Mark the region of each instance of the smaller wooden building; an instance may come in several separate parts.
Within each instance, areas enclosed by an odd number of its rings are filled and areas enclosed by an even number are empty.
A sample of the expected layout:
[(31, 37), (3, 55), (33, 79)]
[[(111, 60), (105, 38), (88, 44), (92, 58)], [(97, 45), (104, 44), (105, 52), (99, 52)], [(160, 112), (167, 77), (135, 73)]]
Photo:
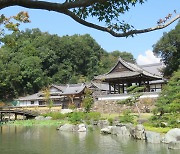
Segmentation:
[[(86, 87), (85, 84), (81, 83), (83, 84), (76, 84), (58, 85), (51, 85), (49, 89), (49, 94), (50, 94), (49, 98), (52, 100), (54, 105), (62, 105), (62, 108), (68, 108), (69, 104), (73, 104), (77, 107), (80, 107), (82, 100), (84, 96), (84, 91)], [(30, 95), (16, 99), (18, 107), (19, 106), (42, 106), (47, 105), (46, 102), (45, 93), (42, 91), (39, 92), (31, 95)]]
[[(160, 89), (162, 88), (162, 84), (164, 84), (164, 80), (162, 75), (156, 73), (150, 72), (144, 69), (143, 68), (143, 67), (125, 61), (121, 58), (119, 58), (117, 63), (116, 64), (108, 73), (101, 75), (95, 77), (95, 80), (99, 80), (101, 81), (109, 84), (109, 93), (119, 94), (122, 93), (127, 93), (126, 88), (132, 85), (137, 85), (141, 86), (144, 85), (145, 87), (145, 92), (150, 92), (152, 91), (151, 86), (152, 88), (152, 83), (155, 85), (160, 83), (161, 86)], [(111, 88), (112, 86), (113, 88), (113, 89)]]

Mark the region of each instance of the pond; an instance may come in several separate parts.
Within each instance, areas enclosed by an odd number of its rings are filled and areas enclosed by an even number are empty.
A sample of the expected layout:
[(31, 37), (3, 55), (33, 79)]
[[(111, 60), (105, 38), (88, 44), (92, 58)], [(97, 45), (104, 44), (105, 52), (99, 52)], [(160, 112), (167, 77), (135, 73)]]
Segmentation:
[(176, 150), (169, 150), (166, 144), (152, 144), (148, 143), (148, 144), (143, 141), (138, 141), (131, 139), (119, 137), (111, 135), (101, 135), (98, 130), (87, 132), (89, 133), (83, 133), (61, 132), (56, 130), (56, 127), (33, 126), (29, 127), (19, 126), (11, 126), (5, 125), (0, 127), (0, 154), (176, 154), (179, 152)]

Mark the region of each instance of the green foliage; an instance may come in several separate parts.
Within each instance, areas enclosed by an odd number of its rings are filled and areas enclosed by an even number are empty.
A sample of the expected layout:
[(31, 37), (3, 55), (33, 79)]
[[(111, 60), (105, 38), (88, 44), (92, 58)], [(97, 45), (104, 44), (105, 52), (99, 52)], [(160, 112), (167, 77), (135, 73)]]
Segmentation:
[(61, 120), (36, 120), (32, 119), (34, 120), (17, 120), (12, 123), (11, 121), (7, 123), (8, 125), (23, 126), (57, 126), (62, 125), (66, 123), (67, 123), (67, 121)]
[[(180, 115), (177, 113), (173, 113), (175, 114), (164, 114), (163, 116), (159, 116), (155, 115), (150, 118), (150, 124), (155, 127), (166, 127), (179, 128), (180, 126), (180, 121), (179, 123)], [(166, 122), (166, 126), (165, 124)]]
[(128, 98), (124, 100), (119, 101), (116, 103), (121, 104), (123, 104), (130, 105), (130, 106), (136, 103), (138, 103), (136, 102), (140, 100), (139, 99), (142, 94), (143, 93), (141, 93), (143, 89), (144, 91), (144, 87), (140, 87), (136, 85), (132, 85), (134, 86), (131, 86), (127, 88), (128, 94), (130, 94), (132, 95)]
[(112, 118), (108, 118), (109, 125), (112, 126), (113, 124), (114, 119)]
[(132, 54), (125, 52), (121, 52), (117, 51), (115, 52), (109, 53), (103, 50), (97, 42), (88, 34), (84, 35), (80, 35), (66, 36), (60, 37), (56, 35), (51, 35), (46, 32), (42, 32), (38, 29), (28, 29), (25, 31), (17, 32), (10, 35), (6, 35), (2, 40), (4, 44), (0, 49), (0, 88), (0, 99), (4, 100), (13, 98), (24, 95), (35, 93), (48, 85), (52, 84), (63, 84), (70, 83), (85, 82), (90, 80), (96, 75), (107, 72), (112, 66), (116, 63), (119, 56), (129, 59), (129, 61), (134, 60)]
[(91, 94), (93, 93), (88, 89), (86, 89), (85, 92), (85, 96), (82, 102), (82, 104), (85, 110), (85, 112), (89, 112), (91, 108), (93, 103), (93, 99)]
[(174, 29), (167, 33), (164, 33), (162, 37), (153, 47), (153, 52), (157, 55), (159, 55), (166, 66), (164, 70), (163, 71), (165, 76), (171, 76), (174, 71), (177, 71), (180, 65), (180, 44), (180, 23), (179, 21), (177, 25)]
[(3, 14), (0, 15), (0, 26), (3, 27), (0, 32), (1, 32), (2, 35), (5, 28), (12, 31), (18, 31), (19, 29), (20, 22), (21, 23), (28, 23), (30, 22), (28, 13), (23, 11), (20, 12), (16, 15), (15, 16), (7, 17)]
[(49, 108), (50, 110), (52, 108), (54, 103), (52, 99), (50, 97), (50, 90), (48, 86), (47, 88), (46, 88), (42, 91), (44, 96), (45, 101), (47, 105)]
[(83, 122), (85, 115), (85, 113), (83, 112), (74, 112), (69, 114), (68, 115), (68, 119), (71, 123), (76, 124)]
[(153, 110), (154, 114), (154, 115), (151, 120), (154, 126), (162, 126), (161, 124), (165, 122), (166, 123), (171, 127), (180, 127), (179, 119), (180, 119), (180, 81), (180, 70), (176, 71), (171, 78), (168, 83), (163, 89), (155, 105), (156, 105), (156, 108)]
[(119, 21), (119, 17), (126, 12), (128, 12), (130, 8), (130, 6), (134, 6), (139, 3), (141, 4), (146, 0), (119, 0), (121, 1), (115, 0), (111, 0), (107, 1), (99, 1), (87, 7), (74, 8), (73, 11), (74, 14), (80, 18), (85, 20), (86, 19), (89, 17), (98, 18), (96, 19), (100, 22), (104, 21), (108, 27), (108, 28), (116, 31), (120, 31), (125, 32), (129, 30), (133, 29), (133, 26), (129, 24), (122, 20), (123, 21)]
[(95, 120), (96, 121), (100, 119), (101, 115), (99, 112), (89, 112), (85, 114), (87, 115), (86, 116), (85, 119), (88, 120)]
[(131, 111), (130, 110), (126, 110), (124, 111), (123, 112), (123, 116), (120, 116), (120, 122), (125, 123), (133, 123), (134, 119), (134, 117), (135, 116), (131, 115)]
[(57, 119), (61, 120), (65, 119), (67, 115), (65, 114), (63, 114), (59, 112), (47, 112), (49, 113), (41, 114), (45, 117), (49, 116), (52, 117), (53, 120), (59, 120)]
[(163, 115), (165, 113), (175, 113), (180, 112), (180, 81), (180, 70), (178, 70), (178, 71), (174, 73), (170, 80), (169, 79), (168, 83), (163, 89), (160, 96), (157, 101), (156, 106), (155, 113), (160, 113), (160, 115)]

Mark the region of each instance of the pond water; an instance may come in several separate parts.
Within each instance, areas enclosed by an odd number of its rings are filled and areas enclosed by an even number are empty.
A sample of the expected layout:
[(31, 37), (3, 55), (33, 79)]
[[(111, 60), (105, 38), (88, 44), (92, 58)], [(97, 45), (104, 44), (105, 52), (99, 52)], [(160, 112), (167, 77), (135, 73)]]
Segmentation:
[(0, 126), (0, 154), (176, 154), (179, 152), (176, 150), (169, 150), (166, 144), (152, 144), (148, 143), (148, 144), (143, 141), (138, 141), (131, 139), (118, 137), (111, 135), (101, 135), (98, 130), (86, 133), (81, 133), (61, 132), (56, 130), (56, 127), (46, 127), (42, 126), (36, 127), (12, 126), (9, 126), (3, 125), (5, 126)]

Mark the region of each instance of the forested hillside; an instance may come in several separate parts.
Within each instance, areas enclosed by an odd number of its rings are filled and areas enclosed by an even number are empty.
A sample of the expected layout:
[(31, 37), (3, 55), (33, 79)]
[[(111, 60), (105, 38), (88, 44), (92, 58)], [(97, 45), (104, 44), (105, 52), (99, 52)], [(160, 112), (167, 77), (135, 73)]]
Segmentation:
[(28, 30), (14, 33), (10, 35), (5, 36), (2, 41), (3, 45), (0, 49), (0, 100), (5, 100), (28, 94), (34, 93), (46, 86), (53, 83), (55, 84), (74, 83), (83, 82), (91, 80), (96, 75), (107, 72), (116, 62), (119, 56), (123, 58), (128, 61), (135, 62), (135, 61), (131, 53), (123, 52), (116, 51), (109, 53), (103, 50), (103, 48), (88, 34), (84, 35), (80, 35), (66, 36), (60, 37), (57, 35), (51, 35), (46, 32), (42, 32), (38, 29)]

